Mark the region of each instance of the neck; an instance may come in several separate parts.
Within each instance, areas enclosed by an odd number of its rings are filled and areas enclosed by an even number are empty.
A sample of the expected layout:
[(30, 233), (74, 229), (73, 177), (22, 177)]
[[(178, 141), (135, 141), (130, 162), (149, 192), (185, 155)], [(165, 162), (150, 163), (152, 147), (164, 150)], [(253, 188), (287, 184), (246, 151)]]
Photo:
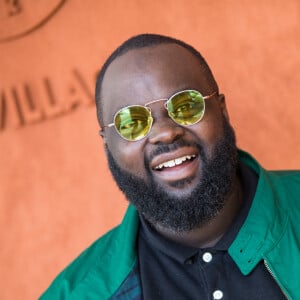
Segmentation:
[(220, 211), (217, 216), (208, 222), (203, 224), (199, 227), (188, 232), (182, 232), (180, 233), (172, 231), (167, 228), (163, 227), (159, 224), (155, 224), (154, 227), (160, 234), (169, 239), (184, 245), (199, 248), (205, 248), (214, 246), (222, 237), (230, 226), (235, 218), (239, 212), (242, 205), (242, 192), (240, 180), (236, 177), (233, 184), (233, 187), (226, 200), (224, 207)]

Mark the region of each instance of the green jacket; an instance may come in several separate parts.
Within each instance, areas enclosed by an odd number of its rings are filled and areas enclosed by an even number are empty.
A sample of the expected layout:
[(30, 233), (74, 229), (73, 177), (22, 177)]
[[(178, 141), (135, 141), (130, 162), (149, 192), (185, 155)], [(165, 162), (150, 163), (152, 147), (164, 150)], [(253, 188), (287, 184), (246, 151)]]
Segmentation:
[[(281, 288), (288, 299), (300, 299), (300, 171), (266, 171), (247, 153), (240, 151), (239, 158), (259, 175), (259, 180), (253, 203), (246, 220), (229, 249), (229, 253), (243, 274), (247, 276), (255, 267), (259, 261), (264, 260), (266, 266)], [(86, 250), (57, 277), (40, 299), (44, 300), (49, 299), (111, 299), (135, 266), (137, 258), (135, 247), (139, 223), (138, 215), (135, 209), (130, 205), (121, 224), (99, 239)], [(130, 297), (121, 297), (117, 299), (130, 299)]]

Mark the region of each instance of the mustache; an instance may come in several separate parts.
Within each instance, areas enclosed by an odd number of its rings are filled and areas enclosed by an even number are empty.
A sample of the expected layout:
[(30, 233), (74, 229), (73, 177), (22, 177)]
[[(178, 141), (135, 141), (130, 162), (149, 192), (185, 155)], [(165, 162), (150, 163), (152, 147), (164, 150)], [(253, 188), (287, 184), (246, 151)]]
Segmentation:
[(181, 139), (180, 140), (176, 140), (174, 143), (168, 144), (160, 144), (156, 146), (156, 148), (151, 151), (147, 159), (146, 160), (146, 165), (150, 162), (158, 155), (160, 155), (164, 153), (168, 153), (176, 150), (182, 147), (186, 147), (193, 146), (201, 149), (202, 147), (203, 146), (198, 144), (200, 143), (191, 142)]

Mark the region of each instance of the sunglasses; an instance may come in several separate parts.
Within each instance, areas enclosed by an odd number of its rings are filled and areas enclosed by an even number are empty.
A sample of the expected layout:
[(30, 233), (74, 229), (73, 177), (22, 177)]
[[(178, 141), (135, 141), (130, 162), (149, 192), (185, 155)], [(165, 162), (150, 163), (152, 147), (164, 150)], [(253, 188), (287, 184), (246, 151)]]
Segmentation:
[(132, 105), (122, 108), (115, 113), (113, 123), (103, 126), (104, 127), (112, 127), (114, 126), (119, 135), (126, 140), (131, 141), (137, 141), (142, 139), (147, 136), (151, 129), (153, 121), (153, 117), (151, 115), (151, 110), (148, 106), (159, 101), (165, 101), (164, 105), (168, 112), (169, 117), (176, 123), (183, 126), (188, 126), (196, 124), (203, 118), (205, 111), (205, 100), (213, 97), (218, 92), (215, 92), (207, 96), (202, 96), (202, 94), (195, 90), (184, 90), (176, 93), (167, 99), (162, 99), (154, 100), (143, 105)]

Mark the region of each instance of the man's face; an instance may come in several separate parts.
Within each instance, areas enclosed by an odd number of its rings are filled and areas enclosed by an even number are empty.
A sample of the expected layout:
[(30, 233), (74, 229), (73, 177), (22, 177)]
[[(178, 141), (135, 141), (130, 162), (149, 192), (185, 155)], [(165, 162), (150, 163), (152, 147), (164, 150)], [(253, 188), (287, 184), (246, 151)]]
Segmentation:
[[(151, 131), (144, 139), (134, 142), (126, 141), (119, 136), (114, 128), (106, 128), (104, 137), (111, 171), (119, 186), (125, 193), (127, 197), (148, 220), (153, 223), (158, 223), (177, 231), (186, 231), (214, 217), (223, 206), (226, 196), (229, 192), (236, 167), (236, 150), (233, 132), (227, 120), (227, 114), (223, 96), (216, 96), (206, 101), (206, 110), (203, 118), (199, 123), (186, 127), (180, 126), (170, 119), (162, 102), (157, 102), (150, 105), (154, 121)], [(125, 106), (137, 104), (143, 105), (148, 102), (157, 99), (167, 98), (180, 90), (193, 89), (200, 91), (204, 96), (214, 92), (208, 81), (198, 60), (187, 50), (175, 44), (167, 44), (158, 46), (132, 50), (117, 58), (109, 67), (104, 78), (102, 88), (103, 114), (105, 124), (111, 123), (115, 112)], [(180, 162), (172, 167), (172, 161)], [(156, 168), (162, 164), (164, 168)]]

